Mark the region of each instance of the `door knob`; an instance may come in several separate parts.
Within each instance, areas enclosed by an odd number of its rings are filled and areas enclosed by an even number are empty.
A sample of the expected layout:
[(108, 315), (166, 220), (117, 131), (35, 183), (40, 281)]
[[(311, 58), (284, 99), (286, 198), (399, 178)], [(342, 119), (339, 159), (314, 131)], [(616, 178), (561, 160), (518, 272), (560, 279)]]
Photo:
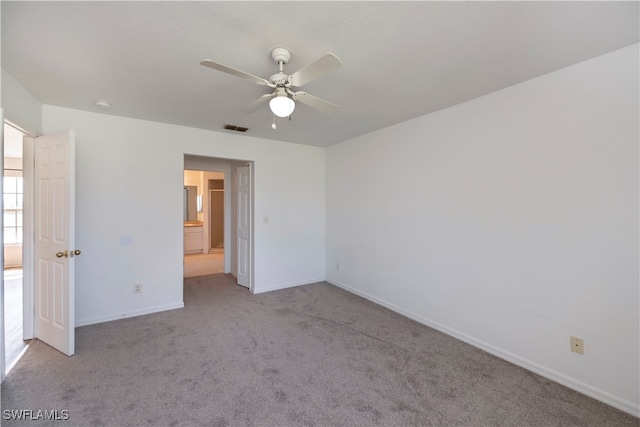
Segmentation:
[(67, 250), (63, 251), (65, 252), (58, 252), (56, 253), (56, 257), (60, 258), (64, 257), (68, 257), (69, 254)]
[(76, 256), (81, 254), (81, 250), (74, 250), (73, 252), (74, 256), (75, 254)]

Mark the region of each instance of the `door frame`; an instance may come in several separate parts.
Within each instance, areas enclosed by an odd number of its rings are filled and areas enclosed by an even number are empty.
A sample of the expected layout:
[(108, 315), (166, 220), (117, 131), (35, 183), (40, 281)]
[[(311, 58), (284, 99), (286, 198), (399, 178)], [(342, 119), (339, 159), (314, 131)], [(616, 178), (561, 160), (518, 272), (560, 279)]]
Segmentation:
[(34, 339), (35, 301), (34, 260), (35, 247), (34, 244), (35, 221), (34, 217), (35, 199), (35, 189), (34, 185), (35, 173), (35, 155), (34, 157), (35, 137), (25, 133), (23, 140), (23, 263), (23, 340)]
[[(22, 264), (23, 275), (22, 279), (23, 289), (23, 340), (35, 339), (35, 205), (35, 145), (36, 135), (8, 120), (4, 119), (3, 111), (0, 107), (0, 122), (3, 126), (0, 130), (0, 151), (3, 155), (0, 161), (0, 168), (4, 169), (4, 123), (8, 124), (23, 133), (23, 154), (22, 158), (23, 192), (23, 260)], [(0, 263), (0, 278), (1, 282), (0, 295), (0, 381), (4, 381), (7, 371), (5, 350), (4, 299), (4, 263)], [(69, 303), (69, 310), (75, 310), (73, 299)], [(70, 153), (72, 163), (75, 163), (75, 151)], [(75, 331), (75, 319), (73, 319), (69, 326)], [(3, 216), (0, 220), (0, 229), (3, 229)], [(4, 258), (4, 248), (1, 247), (0, 254)], [(71, 271), (69, 280), (73, 281), (73, 275)], [(74, 348), (74, 340), (72, 336), (71, 345)], [(1, 197), (4, 189), (0, 189)], [(71, 184), (73, 190), (75, 181)], [(69, 131), (72, 136), (74, 131)], [(74, 212), (70, 212), (73, 218)], [(9, 368), (16, 364), (14, 362)]]
[[(34, 287), (33, 264), (34, 200), (33, 196), (34, 166), (34, 141), (35, 135), (31, 132), (3, 117), (2, 110), (0, 108), (0, 123), (2, 127), (0, 131), (0, 150), (2, 157), (0, 164), (1, 170), (4, 170), (4, 125), (7, 124), (23, 133), (23, 155), (22, 159), (23, 175), (23, 235), (22, 264), (23, 275), (22, 279), (23, 305), (23, 340), (33, 339), (34, 311)], [(5, 378), (8, 366), (5, 359), (4, 299), (4, 263), (0, 263), (0, 273), (2, 280), (2, 292), (0, 292), (0, 304), (2, 316), (0, 316), (0, 345), (1, 379)], [(0, 254), (3, 260), (4, 249), (0, 248)], [(1, 218), (0, 220), (0, 227), (4, 226)], [(3, 191), (0, 187), (0, 196)]]

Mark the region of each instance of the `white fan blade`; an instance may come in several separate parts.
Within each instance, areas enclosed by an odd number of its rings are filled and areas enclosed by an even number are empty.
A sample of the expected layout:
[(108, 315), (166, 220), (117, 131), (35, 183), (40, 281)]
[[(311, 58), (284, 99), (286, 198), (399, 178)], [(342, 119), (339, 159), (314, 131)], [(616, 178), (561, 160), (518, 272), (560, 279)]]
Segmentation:
[(243, 112), (247, 113), (251, 113), (258, 109), (260, 107), (265, 104), (272, 98), (273, 98), (274, 94), (265, 94), (259, 98), (254, 102), (242, 110)]
[(289, 81), (293, 86), (299, 87), (340, 67), (342, 63), (338, 57), (331, 53), (327, 53), (312, 63), (304, 67), (290, 76)]
[(314, 96), (302, 91), (294, 92), (290, 92), (295, 100), (312, 107), (318, 110), (326, 113), (330, 113), (336, 110), (338, 106), (329, 102)]
[(273, 85), (267, 80), (250, 74), (224, 65), (208, 59), (205, 59), (200, 62), (201, 65), (220, 71), (236, 76), (252, 81), (260, 85), (271, 86)]

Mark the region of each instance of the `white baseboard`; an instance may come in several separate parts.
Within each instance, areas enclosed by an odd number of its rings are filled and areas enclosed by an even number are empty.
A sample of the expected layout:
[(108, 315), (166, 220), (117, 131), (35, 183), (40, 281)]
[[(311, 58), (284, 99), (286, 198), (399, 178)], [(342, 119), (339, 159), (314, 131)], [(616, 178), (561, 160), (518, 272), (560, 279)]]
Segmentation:
[(279, 290), (299, 286), (307, 285), (315, 283), (322, 282), (326, 279), (322, 278), (317, 278), (315, 279), (311, 279), (283, 284), (273, 285), (272, 286), (256, 288), (253, 293), (257, 294)]
[(112, 321), (121, 319), (128, 318), (170, 310), (183, 308), (185, 303), (181, 302), (180, 303), (170, 304), (162, 306), (152, 307), (130, 312), (111, 315), (103, 316), (80, 320), (77, 320), (75, 326), (78, 327)]
[(349, 292), (360, 296), (425, 325), (451, 336), (500, 358), (565, 386), (602, 402), (637, 417), (640, 417), (640, 405), (626, 400), (555, 371), (506, 351), (441, 324), (414, 313), (362, 291), (353, 288), (337, 280), (327, 278), (326, 281)]

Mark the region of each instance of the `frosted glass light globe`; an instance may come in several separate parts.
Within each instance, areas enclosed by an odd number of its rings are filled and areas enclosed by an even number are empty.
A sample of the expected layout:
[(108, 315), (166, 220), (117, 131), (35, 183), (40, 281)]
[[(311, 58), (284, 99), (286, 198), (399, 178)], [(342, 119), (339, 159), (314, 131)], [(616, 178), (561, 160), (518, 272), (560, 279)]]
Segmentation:
[(271, 110), (276, 116), (281, 117), (287, 117), (291, 115), (295, 108), (295, 102), (287, 96), (276, 96), (270, 100), (269, 105)]

